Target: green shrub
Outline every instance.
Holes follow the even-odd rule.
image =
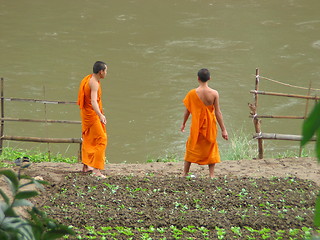
[[[0,171],[0,175],[4,175],[11,190],[11,198],[0,188],[0,194],[4,200],[0,202],[0,240],[50,240],[60,238],[67,234],[73,235],[74,233],[71,229],[61,224],[57,223],[52,219],[48,218],[45,213],[32,206],[32,203],[28,199],[38,195],[38,192],[34,190],[23,190],[24,187],[34,184],[38,187],[42,188],[42,184],[46,184],[46,182],[37,180],[21,174],[21,170],[29,166],[31,164],[27,164],[21,166],[17,174],[11,170],[8,169]],[[25,219],[16,212],[16,207],[32,207],[28,212],[31,218]]]

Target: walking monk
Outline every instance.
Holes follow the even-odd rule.
[[[100,80],[105,78],[107,74],[107,66],[104,62],[98,61],[93,65],[93,74],[88,75],[81,81],[78,96],[78,104],[80,108],[82,123],[82,154],[83,172],[91,172],[96,176],[103,178],[107,177],[101,173],[100,170],[104,170],[105,158],[105,151],[107,144],[106,124],[107,122],[106,118],[103,112],[101,96],[101,91]]]
[[[219,95],[217,91],[208,87],[208,80],[210,80],[210,72],[206,69],[201,69],[198,73],[198,79],[199,87],[188,92],[183,101],[186,108],[184,114],[183,122],[181,128],[183,133],[187,122],[191,112],[192,119],[189,137],[186,144],[186,149],[184,167],[183,176],[187,176],[189,172],[191,163],[196,163],[202,165],[208,165],[210,178],[214,178],[214,170],[215,164],[220,162],[220,157],[217,140],[216,141],[217,133],[217,126],[216,122],[218,122],[222,133],[222,137],[226,140],[228,140],[228,134],[224,124],[222,114],[219,105]]]

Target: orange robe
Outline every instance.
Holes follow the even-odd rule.
[[[186,146],[185,160],[192,163],[196,163],[202,165],[206,165],[220,162],[220,156],[218,146],[216,139],[217,133],[217,123],[213,104],[210,106],[206,106],[199,97],[196,92],[196,89],[192,89],[186,96],[183,101],[186,107],[192,116],[192,120],[190,130],[190,135],[187,141]]]
[[[78,105],[80,106],[80,110],[82,122],[82,160],[83,164],[99,169],[103,170],[105,162],[105,151],[107,144],[107,135],[105,126],[100,120],[98,116],[95,112],[92,106],[91,101],[91,89],[89,85],[89,81],[92,76],[92,73],[81,80],[78,96]],[[103,113],[102,109],[101,92],[101,87],[99,82],[99,87],[97,97],[98,104],[101,112]]]

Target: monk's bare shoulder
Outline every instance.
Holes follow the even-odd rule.
[[[209,87],[209,91],[210,95],[214,96],[215,98],[219,96],[218,91],[214,89],[210,88]]]
[[[98,90],[99,86],[99,84],[92,76],[89,81],[89,85],[91,90],[96,91],[94,90]]]

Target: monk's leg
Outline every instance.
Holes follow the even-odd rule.
[[[209,172],[210,178],[214,178],[214,172],[215,162],[214,164],[210,164],[208,165],[209,169]]]
[[[184,161],[184,166],[183,177],[189,176],[188,175],[190,169],[191,163],[191,162]]]

